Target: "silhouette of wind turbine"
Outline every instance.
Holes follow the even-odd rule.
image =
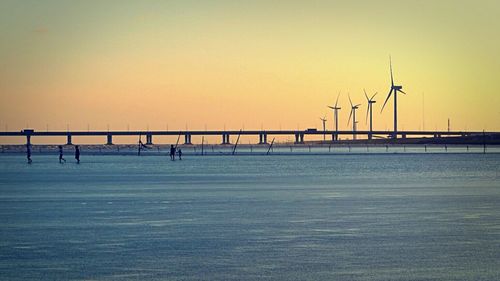
[[[368,114],[370,117],[369,132],[368,139],[372,140],[372,132],[373,128],[372,127],[373,123],[372,116],[372,108],[374,103],[376,103],[377,102],[373,100],[377,93],[375,93],[370,99],[368,96],[365,89],[363,89],[364,91],[365,96],[367,100],[368,104],[367,112],[366,117],[366,123],[368,119]]]
[[[329,108],[333,110],[333,116],[335,124],[335,132],[336,132],[334,136],[334,140],[337,140],[338,138],[338,110],[342,109],[339,107],[338,106],[338,101],[340,94],[340,90],[339,92],[334,106],[328,106]]]
[[[323,118],[318,118],[322,121],[323,129],[323,138],[325,142],[326,139],[325,134],[326,128],[326,124],[327,120],[325,115]]]
[[[356,138],[356,123],[357,125],[356,116],[356,109],[358,109],[361,104],[359,104],[353,105],[352,101],[351,100],[349,93],[348,96],[351,107],[351,111],[349,116],[348,125],[350,122],[352,116],[353,120],[353,140],[357,139]]]
[[[392,70],[392,61],[390,56],[390,64],[391,84],[391,88],[385,101],[382,107],[381,112],[382,112],[385,106],[391,95],[392,94],[394,94],[394,129],[393,138],[397,138],[397,96],[398,92],[403,93],[401,94],[406,94],[402,89],[403,87],[399,85],[394,85],[394,82]]]

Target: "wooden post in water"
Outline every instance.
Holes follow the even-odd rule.
[[[275,139],[274,137],[270,145],[266,154],[267,155],[269,155],[274,143]]]
[[[142,136],[143,135],[139,134],[138,147],[138,156],[142,155],[141,154],[141,140]]]
[[[202,136],[201,152],[202,157],[204,154],[204,136]]]
[[[236,142],[233,148],[232,155],[234,155],[236,151],[237,145],[238,145],[242,130],[240,129]]]
[[[487,153],[486,152],[486,141],[485,136],[485,132],[483,129],[483,154]]]
[[[176,144],[174,148],[177,149],[179,142],[181,134],[181,133],[180,131],[177,139]]]

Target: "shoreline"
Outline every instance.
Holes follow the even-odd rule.
[[[400,154],[445,153],[449,154],[456,153],[467,153],[471,154],[476,153],[500,153],[500,145],[494,144],[412,144],[397,143],[389,144],[363,143],[360,142],[356,143],[347,143],[325,144],[310,143],[302,144],[274,144],[271,148],[269,144],[258,144],[254,145],[244,144],[238,144],[235,150],[235,145],[224,145],[218,144],[208,145],[194,144],[186,145],[182,144],[177,146],[183,150],[183,155],[190,156],[215,156],[236,155],[240,156],[263,155],[326,155],[385,154]],[[139,155],[138,145],[130,144],[99,145],[89,144],[78,144],[83,155]],[[169,154],[170,144],[161,144],[159,145],[148,145],[148,149],[141,149],[140,156],[164,156]],[[51,155],[58,154],[58,145],[32,144],[31,149],[33,155]],[[0,155],[21,154],[26,154],[26,145],[0,145]],[[64,154],[68,156],[74,153],[74,145],[62,145],[64,150]]]

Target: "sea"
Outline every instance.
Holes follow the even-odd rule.
[[[171,161],[166,155],[87,155],[83,150],[80,165],[68,154],[64,164],[59,163],[57,154],[33,154],[33,164],[27,164],[23,154],[0,154],[0,280],[500,280],[500,153],[481,153],[471,153],[364,153],[256,155],[185,155],[182,160]]]

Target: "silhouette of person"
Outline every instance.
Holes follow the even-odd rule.
[[[59,163],[63,163],[64,162],[65,164],[66,160],[63,157],[63,149],[61,145],[58,146],[59,152]]]
[[[78,165],[80,162],[80,152],[79,147],[77,144],[75,147],[75,158],[77,162]]]
[[[27,158],[28,164],[31,164],[32,163],[31,154],[31,148],[29,144],[26,145],[27,149],[26,154],[27,152]]]
[[[178,152],[179,160],[182,160],[182,151],[179,147]]]
[[[170,157],[172,161],[175,161],[175,153],[176,149],[173,144],[172,146],[171,144],[170,151]]]

